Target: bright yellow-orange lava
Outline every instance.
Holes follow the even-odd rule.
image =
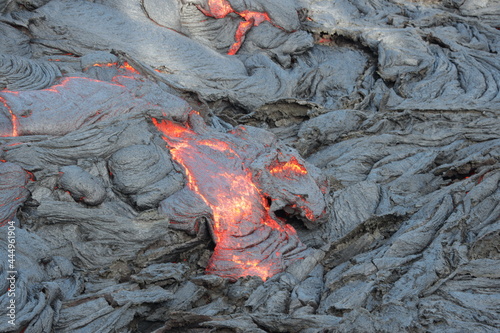
[[[228,55],[233,55],[237,53],[244,41],[245,35],[252,26],[257,26],[265,21],[272,22],[268,14],[264,12],[259,12],[246,10],[241,12],[236,12],[227,0],[208,0],[208,10],[203,9],[202,7],[197,7],[206,15],[218,19],[226,17],[228,14],[233,13],[243,18],[245,21],[240,22],[235,33],[235,43],[232,44],[228,51]]]
[[[229,14],[230,13],[234,12],[233,8],[227,0],[208,0],[208,3],[209,11],[203,10],[202,11],[205,15],[214,17],[215,18],[220,19],[218,18],[223,18]]]
[[[251,260],[237,255],[233,255],[232,261],[240,265],[244,270],[248,276],[257,276],[261,277],[264,281],[271,277],[272,275],[267,267],[261,265],[261,262],[257,260]]]
[[[127,72],[135,74],[141,74],[136,69],[127,62],[125,60],[120,66],[117,62],[105,63],[100,63],[94,64],[90,67],[116,67],[119,69],[124,70]]]
[[[305,175],[308,173],[306,167],[299,163],[299,162],[293,155],[288,162],[282,162],[276,161],[271,165],[269,170],[271,174],[280,177],[285,178],[289,178],[294,175]]]
[[[291,235],[295,235],[295,230],[289,226],[280,224],[269,215],[269,207],[265,198],[254,184],[251,171],[245,167],[241,158],[230,142],[225,142],[215,138],[202,137],[192,130],[177,123],[165,120],[159,122],[153,118],[153,123],[163,134],[163,138],[167,143],[172,156],[184,169],[186,175],[188,188],[198,194],[212,211],[213,219],[213,234],[216,244],[213,257],[221,257],[232,266],[237,276],[255,275],[265,279],[273,275],[279,270],[274,263],[281,261],[281,253],[277,251],[270,253],[275,259],[266,263],[259,257],[261,253],[250,253],[255,239],[248,236],[257,230],[264,228],[270,233],[275,232],[281,235],[283,239],[288,239]],[[231,251],[232,255],[227,255],[227,251]],[[207,270],[211,269],[210,264]]]
[[[140,74],[139,71],[138,71],[127,62],[123,62],[123,64],[119,67],[122,69],[124,69],[132,73],[136,74]]]
[[[228,51],[228,55],[235,55],[240,48],[244,40],[245,35],[250,29],[253,25],[254,24],[250,21],[244,21],[239,23],[238,27],[235,33],[235,43],[232,44]]]

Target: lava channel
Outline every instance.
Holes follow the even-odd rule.
[[[189,189],[199,195],[212,212],[211,230],[216,246],[207,268],[207,273],[214,274],[233,279],[246,276],[259,276],[264,280],[284,270],[291,261],[303,258],[309,250],[299,239],[293,227],[271,217],[268,202],[253,182],[251,170],[246,168],[237,148],[231,143],[214,138],[209,139],[182,125],[168,120],[158,121],[153,118],[153,122],[162,133],[173,159],[183,167],[187,180],[187,185]]]

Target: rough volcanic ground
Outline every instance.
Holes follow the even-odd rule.
[[[497,332],[500,328],[500,6],[497,0],[245,0],[94,0],[0,0],[0,223],[0,332]],[[239,191],[218,195],[210,172],[231,169],[252,184],[251,214],[240,208]],[[182,161],[177,154],[192,137],[199,151]],[[236,209],[238,218],[222,215]],[[160,124],[176,124],[162,131]],[[185,171],[192,162],[196,172]],[[226,184],[230,192],[241,188]]]

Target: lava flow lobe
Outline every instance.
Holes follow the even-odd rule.
[[[197,133],[193,129],[168,120],[158,121],[154,119],[154,123],[163,134],[163,138],[167,143],[172,156],[183,168],[186,175],[188,189],[201,198],[211,212],[210,227],[216,246],[206,272],[234,279],[248,275],[259,276],[264,280],[283,270],[291,261],[303,258],[310,251],[299,239],[294,228],[274,217],[267,199],[255,184],[252,171],[245,165],[249,162],[241,155],[245,152],[231,140],[229,135],[222,139]],[[279,176],[290,176],[308,178],[307,171],[292,155],[288,162],[275,162],[266,172]],[[191,113],[191,118],[200,116]],[[170,202],[175,206],[175,201]]]

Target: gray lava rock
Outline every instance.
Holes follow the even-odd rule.
[[[8,162],[0,162],[0,202],[3,202],[0,206],[0,224],[2,225],[12,219],[13,219],[17,208],[21,206],[28,196],[29,193],[25,186],[27,185],[28,175],[22,168],[15,164]]]
[[[113,176],[113,181],[117,189],[125,194],[137,193],[146,186],[150,185],[164,178],[167,174],[173,170],[172,162],[166,152],[156,146],[150,145],[136,145],[129,146],[118,151],[111,156],[108,163],[109,168]]]
[[[59,180],[59,183],[62,189],[69,191],[74,199],[78,201],[82,201],[87,204],[95,206],[101,204],[106,197],[106,190],[102,181],[88,173],[88,172],[77,166],[73,165],[74,166],[65,166],[60,169],[61,176]]]

